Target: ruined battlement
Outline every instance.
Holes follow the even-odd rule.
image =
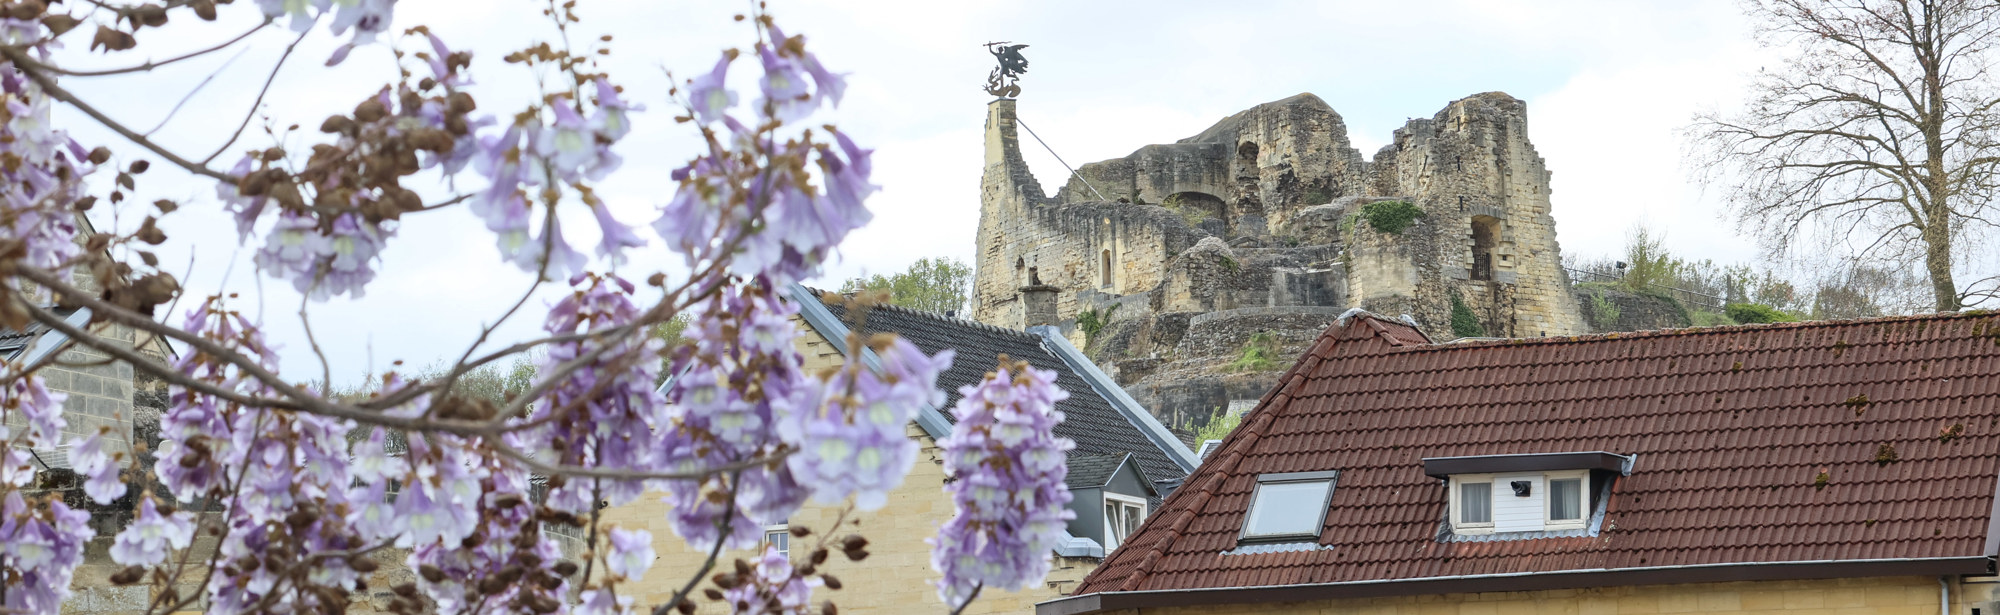
[[[1493,91],[1454,101],[1429,118],[1410,120],[1369,160],[1351,145],[1343,118],[1316,95],[1301,94],[1241,111],[1184,140],[1142,146],[1126,157],[1084,164],[1048,196],[1020,156],[1013,99],[989,103],[973,303],[975,319],[1014,328],[1025,323],[1021,289],[1032,279],[1057,290],[1057,317],[1070,325],[1087,310],[1104,329],[1072,335],[1139,398],[1161,403],[1164,420],[1260,390],[1256,370],[1217,348],[1240,347],[1253,335],[1282,344],[1302,343],[1342,309],[1359,306],[1383,314],[1407,314],[1433,339],[1452,339],[1452,311],[1470,312],[1485,336],[1569,335],[1588,332],[1562,269],[1549,198],[1550,173],[1528,138],[1525,102]],[[1232,318],[1196,318],[1227,310]],[[1302,348],[1277,348],[1287,358]]]

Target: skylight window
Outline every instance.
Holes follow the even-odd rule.
[[[1316,539],[1320,534],[1337,478],[1337,471],[1260,474],[1240,537],[1242,541],[1275,541],[1291,539]]]

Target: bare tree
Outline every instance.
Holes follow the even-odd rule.
[[[2000,34],[2000,4],[1967,0],[1750,0],[1745,3],[1763,45],[1794,49],[1779,68],[1760,71],[1747,105],[1737,114],[1701,114],[1689,129],[1695,162],[1704,183],[1722,184],[1741,227],[1781,253],[1802,240],[1815,239],[1857,250],[1854,255],[1905,267],[1921,261],[1938,311],[1950,311],[2000,295],[1993,285],[2000,275],[1962,284],[1957,279],[1986,232],[1994,227],[1995,170],[2000,167],[2000,92],[1991,79],[1993,51]]]

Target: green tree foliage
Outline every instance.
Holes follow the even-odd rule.
[[[1487,333],[1477,317],[1470,308],[1457,293],[1453,292],[1450,297],[1451,309],[1451,318],[1450,323],[1453,334],[1459,337],[1485,337]]]
[[[888,291],[891,304],[911,309],[939,313],[963,310],[966,304],[973,271],[969,265],[950,257],[921,258],[903,272],[887,276],[877,275],[853,278],[846,281],[839,290],[842,294],[864,291]]]
[[[1219,409],[1202,426],[1195,431],[1195,440],[1198,449],[1200,443],[1210,440],[1219,440],[1223,439],[1236,428],[1240,425],[1243,415],[1230,413],[1225,409]]]
[[[1760,304],[1802,319],[1839,319],[1912,313],[1930,306],[1930,283],[1913,268],[1899,269],[1878,263],[1840,260],[1812,263],[1779,263],[1791,273],[1781,274],[1778,269],[1680,258],[1664,245],[1662,234],[1640,225],[1628,233],[1628,244],[1619,262],[1608,259],[1577,261],[1565,260],[1565,267],[1578,271],[1576,281],[1581,284],[1614,283],[1636,293],[1673,298],[1688,309],[1691,321],[1700,326],[1737,323],[1723,313],[1728,304]]]

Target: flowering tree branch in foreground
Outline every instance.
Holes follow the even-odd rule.
[[[133,520],[114,537],[115,584],[149,586],[151,614],[203,607],[218,613],[343,611],[384,549],[404,549],[418,580],[394,588],[396,612],[627,613],[637,608],[629,590],[655,559],[649,532],[600,525],[598,509],[664,492],[674,533],[709,558],[655,613],[692,612],[702,598],[740,612],[809,612],[814,587],[842,588],[825,569],[834,550],[855,561],[867,555],[865,537],[822,527],[804,563],[770,552],[709,578],[723,549],[757,548],[764,524],[782,521],[810,500],[876,510],[913,465],[917,446],[903,431],[919,407],[942,403],[934,379],[952,361],[890,336],[848,340],[852,357],[866,345],[882,358],[880,371],[852,361],[828,374],[806,374],[794,345],[796,308],[780,299],[780,288],[812,275],[848,233],[869,221],[871,152],[834,127],[806,128],[814,114],[839,104],[846,82],[761,11],[745,16],[758,37],[749,51],[726,50],[710,71],[671,89],[675,120],[700,133],[704,151],[670,174],[674,187],[651,229],[679,258],[680,276],[652,275],[659,300],[642,302],[636,283],[607,272],[651,239],[613,214],[593,188],[623,166],[617,153],[643,110],[596,64],[610,37],[573,49],[574,2],[546,7],[564,43],[532,45],[504,56],[549,84],[524,110],[482,113],[469,75],[473,59],[419,25],[392,32],[394,0],[257,0],[253,7],[212,0],[133,4],[0,0],[0,176],[0,324],[19,332],[35,322],[170,384],[155,464],[107,446],[106,432],[64,442],[63,395],[44,386],[37,363],[0,369],[0,608],[9,613],[58,613],[93,531],[88,513],[36,489],[35,452],[67,446],[88,498],[100,506],[131,501]],[[537,278],[499,321],[514,318],[543,283],[571,287],[542,317],[544,336],[493,348],[494,323],[433,379],[381,374],[363,398],[333,395],[308,308],[362,297],[398,236],[401,217],[466,207],[492,232],[500,258]],[[413,43],[393,81],[318,125],[318,138],[272,132],[273,144],[234,151],[241,127],[218,153],[197,159],[120,122],[62,85],[63,80],[127,75],[217,52],[279,26],[302,39],[320,27],[348,39],[325,64],[388,36]],[[968,388],[946,448],[959,515],[936,538],[941,597],[958,611],[983,587],[1018,588],[1039,582],[1067,514],[1058,390],[1050,374],[1004,363],[985,384]],[[238,310],[239,297],[190,295],[152,251],[170,240],[157,223],[183,204],[135,198],[150,157],[216,186],[217,200],[186,205],[228,210],[261,275],[288,282],[307,299],[298,314],[321,364],[317,388],[284,376],[259,321]],[[88,48],[120,58],[173,19],[214,19],[223,11],[260,11],[260,26],[185,55],[105,70],[70,70],[52,51],[94,25]],[[542,357],[526,392],[501,403],[458,393],[453,384],[473,370],[529,352]],[[53,106],[69,105],[126,142],[85,148],[50,120]],[[117,326],[185,349],[170,366],[154,362],[106,331]],[[99,204],[144,222],[128,233],[83,234],[79,219]],[[559,212],[588,213],[603,238],[590,254],[566,241]],[[730,70],[755,69],[756,99],[744,102],[729,84]],[[649,331],[688,314],[685,342],[670,346]],[[548,531],[566,525],[585,537],[581,554],[566,553]],[[89,309],[90,324],[72,324],[55,307]],[[426,199],[427,183],[449,187],[451,197]],[[113,146],[138,154],[116,166]]]

